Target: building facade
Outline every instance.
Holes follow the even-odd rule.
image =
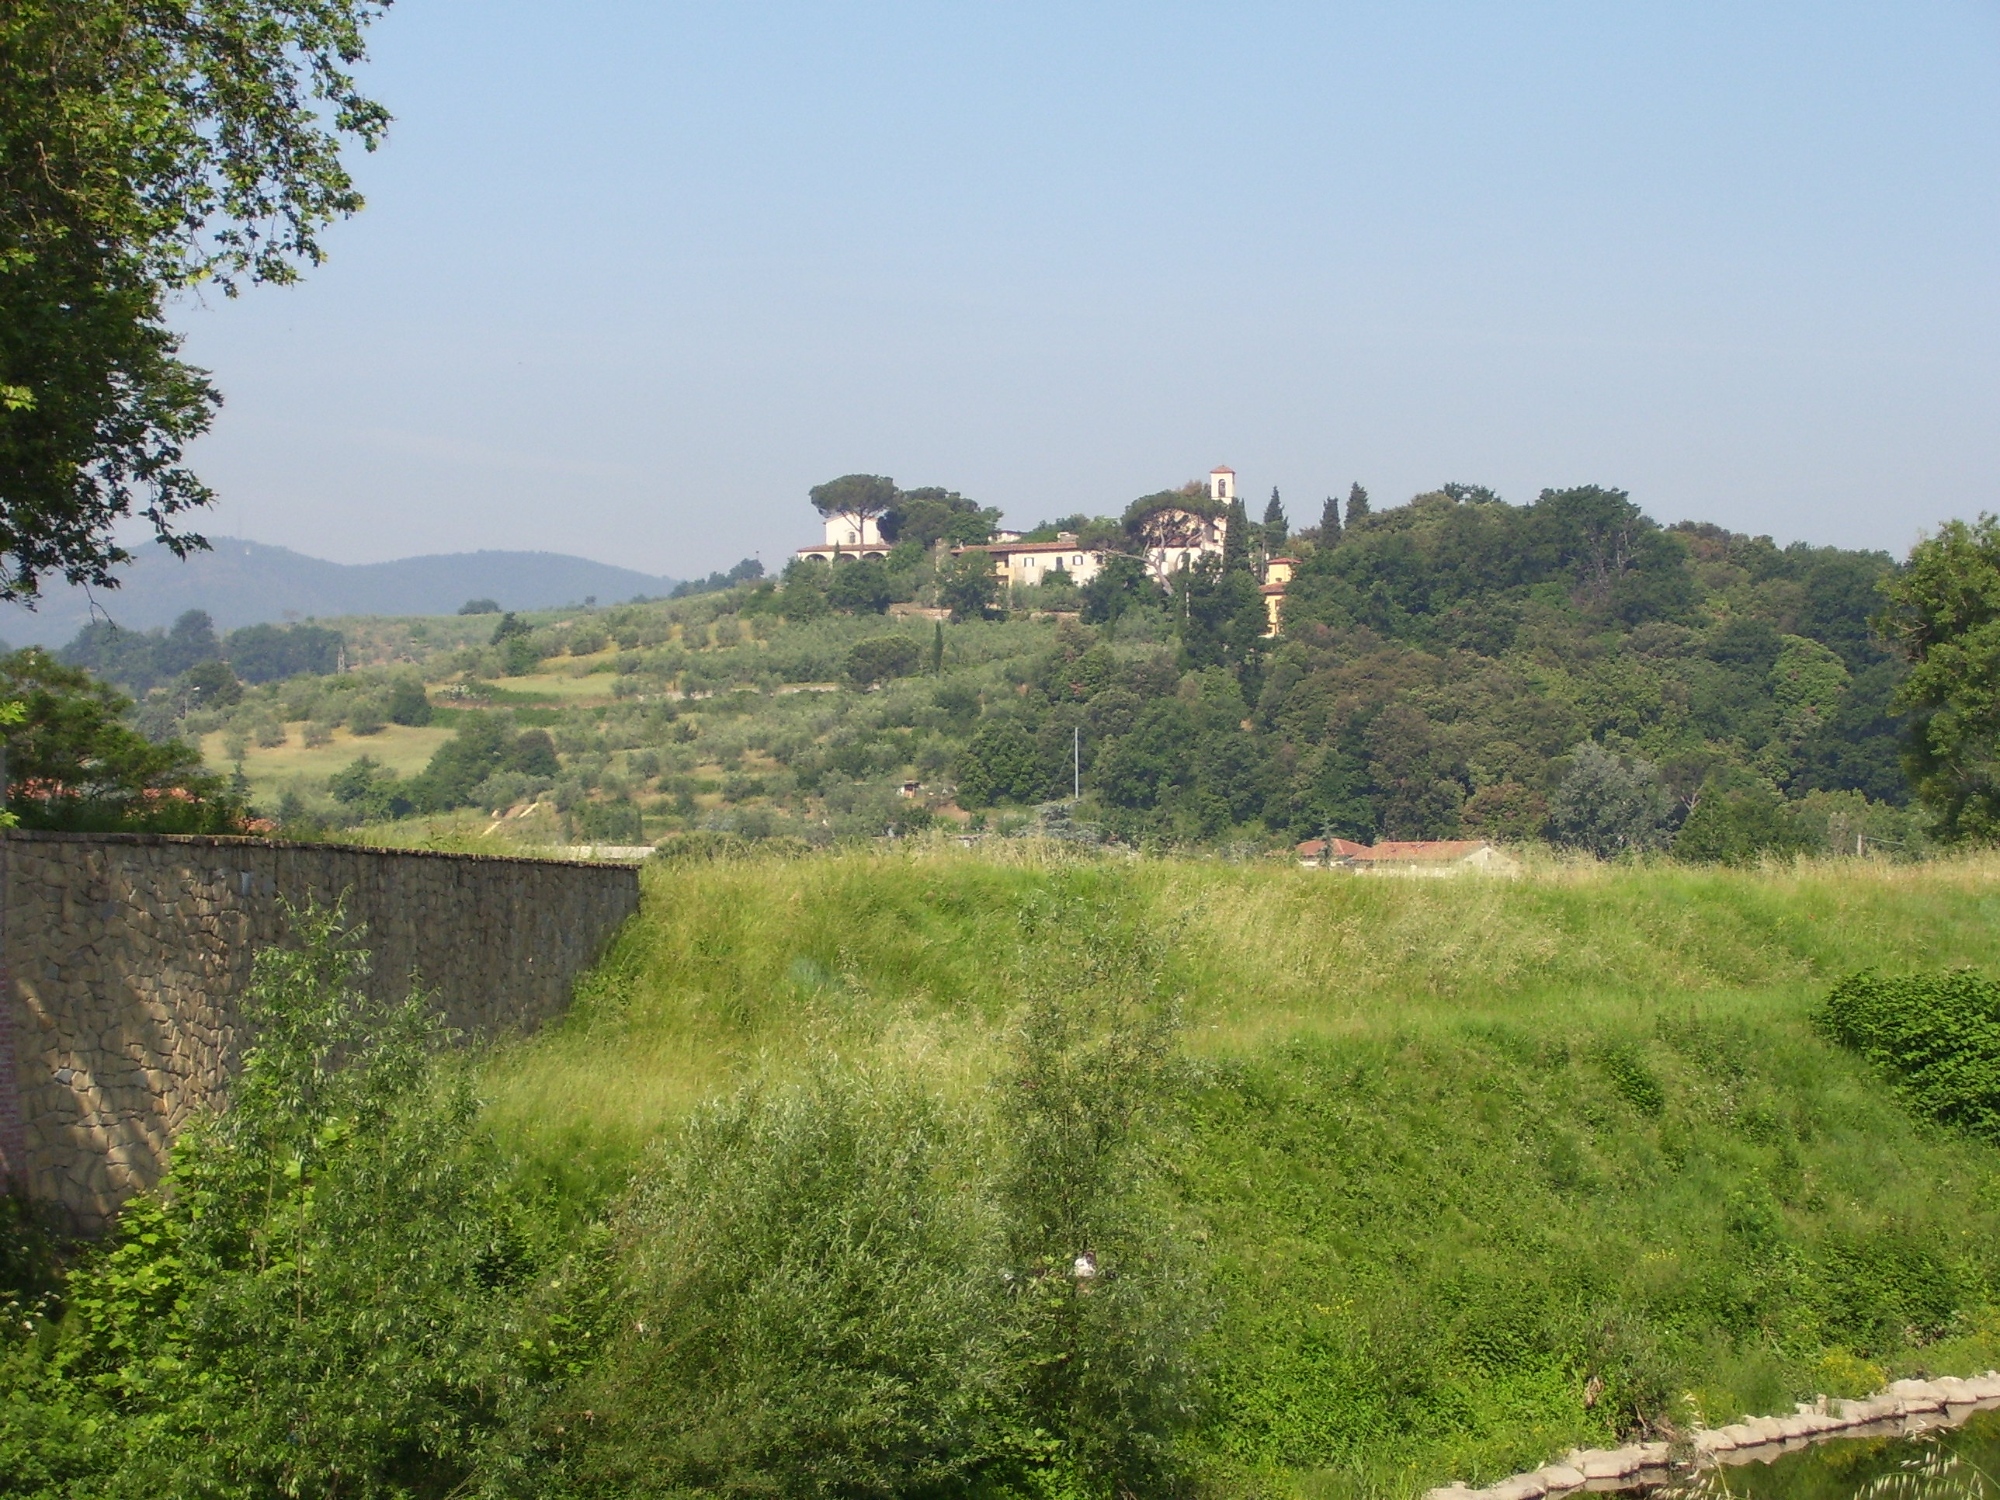
[[[1053,542],[997,541],[979,546],[959,548],[956,552],[984,552],[994,558],[996,576],[1011,587],[1041,585],[1058,572],[1065,574],[1074,585],[1081,586],[1093,580],[1101,570],[1106,553],[1101,549],[1087,549],[1081,546],[1075,533],[1060,533]]]
[[[831,561],[837,556],[856,558],[885,558],[890,546],[881,534],[879,517],[838,513],[824,518],[825,539],[822,545],[797,549],[799,557]]]

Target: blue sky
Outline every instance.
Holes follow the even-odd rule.
[[[369,208],[327,237],[333,257],[302,285],[180,307],[190,357],[214,370],[229,403],[194,458],[224,499],[205,527],[350,562],[477,547],[550,548],[682,577],[810,540],[809,485],[855,469],[957,488],[1017,520],[1105,510],[1228,462],[1255,498],[1279,485],[1297,525],[1358,478],[1381,506],[1447,480],[1489,484],[1517,502],[1552,484],[1619,484],[1656,517],[1901,552],[1924,525],[2000,505],[2000,9],[1985,3],[1600,3],[679,5],[610,0],[403,0],[375,32],[368,81],[398,118],[385,149],[355,162]]]

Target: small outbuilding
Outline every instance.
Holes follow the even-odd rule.
[[[1310,840],[1298,844],[1295,851],[1300,865],[1307,868],[1323,868],[1348,865],[1356,855],[1367,853],[1367,846],[1343,839],[1336,838],[1329,840]]]
[[[1366,846],[1340,839],[1307,841],[1295,846],[1300,865],[1307,868],[1341,868],[1360,874],[1448,877],[1470,872],[1511,876],[1519,873],[1519,862],[1485,840],[1392,841]]]

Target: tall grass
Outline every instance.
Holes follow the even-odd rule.
[[[1219,862],[1102,860],[1026,840],[999,856],[936,847],[898,854],[853,853],[646,870],[642,911],[583,987],[567,1024],[498,1058],[488,1075],[495,1114],[526,1142],[548,1133],[564,1148],[630,1154],[685,1110],[749,1077],[791,1067],[832,1038],[891,1048],[940,1077],[979,1077],[988,1061],[988,1041],[1033,978],[1059,979],[1095,942],[1132,941],[1153,954],[1163,989],[1180,1002],[1197,1053],[1223,1055],[1295,1036],[1451,1026],[1485,1015],[1594,1020],[1724,1000],[1733,1013],[1800,1017],[1836,977],[1866,967],[2000,966],[2000,862],[1989,858],[1911,867],[1837,860],[1770,871],[1551,866],[1524,880],[1401,881]]]
[[[514,1150],[580,1201],[601,1201],[698,1106],[748,1084],[801,1077],[831,1051],[913,1078],[953,1109],[991,1113],[994,1076],[1037,997],[1122,990],[1181,1016],[1193,1068],[1150,1146],[1222,1294],[1197,1453],[1219,1492],[1399,1495],[1448,1477],[1487,1478],[1582,1443],[1858,1390],[1901,1370],[1982,1367],[2000,1356],[2000,1150],[1911,1117],[1867,1064],[1819,1036],[1811,1019],[1833,982],[1854,971],[2000,965],[2000,860],[1911,866],[1832,862],[1758,871],[1546,866],[1519,880],[1398,881],[1216,861],[1124,861],[1027,842],[977,854],[948,847],[647,870],[643,908],[557,1029],[493,1055],[484,1071],[489,1121]]]

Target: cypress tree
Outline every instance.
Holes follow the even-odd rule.
[[[937,621],[934,628],[934,636],[930,652],[930,671],[933,676],[941,676],[944,652],[944,634],[942,621]]]
[[[1246,511],[1240,499],[1232,500],[1226,515],[1222,559],[1223,571],[1247,567],[1250,543],[1249,533],[1250,527]]]
[[[1355,482],[1351,487],[1346,510],[1346,522],[1350,529],[1356,521],[1369,515],[1370,511],[1368,492],[1359,482]]]
[[[1319,531],[1319,546],[1330,547],[1338,544],[1342,535],[1342,526],[1339,502],[1329,494],[1325,501]]]
[[[1274,551],[1284,546],[1289,536],[1289,521],[1283,509],[1278,488],[1274,487],[1264,513],[1262,524],[1263,541],[1267,549]]]

